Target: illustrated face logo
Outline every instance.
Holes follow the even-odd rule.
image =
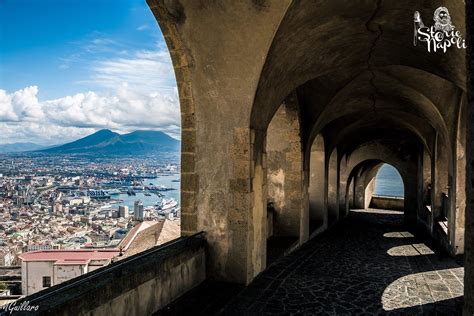
[[[454,27],[451,22],[451,18],[448,9],[444,7],[440,7],[434,12],[435,29],[439,31],[450,31],[454,29]]]
[[[414,18],[414,46],[417,46],[418,41],[426,43],[428,52],[434,52],[441,51],[446,52],[448,48],[453,46],[463,50],[467,47],[460,31],[455,30],[455,26],[452,24],[452,20],[449,11],[446,7],[440,7],[435,10],[433,17],[434,25],[430,27],[425,26],[418,11],[415,11]]]

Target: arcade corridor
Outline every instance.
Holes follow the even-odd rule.
[[[185,295],[160,312],[159,315],[181,315],[189,312],[200,315],[218,314],[223,315],[308,315],[407,314],[432,314],[455,315],[460,314],[462,305],[464,268],[455,260],[435,250],[429,242],[423,241],[404,229],[402,212],[370,209],[351,211],[349,216],[324,234],[315,238],[291,254],[278,260],[244,289],[238,288],[231,289],[228,284],[213,284],[205,283]]]
[[[463,268],[454,260],[435,251],[433,247],[417,238],[402,228],[402,212],[374,210],[358,210],[351,212],[347,218],[325,234],[312,240],[298,251],[278,261],[260,276],[226,307],[222,314],[309,314],[322,314],[327,313],[340,315],[365,313],[372,314],[391,312],[395,314],[404,314],[437,313],[454,315],[460,311],[462,305],[463,281]]]

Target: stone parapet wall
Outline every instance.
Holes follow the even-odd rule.
[[[404,199],[402,198],[379,196],[373,195],[370,201],[369,207],[372,208],[379,209],[394,210],[398,210],[403,211],[404,209]]]
[[[29,306],[39,306],[39,310],[35,312],[14,313],[17,315],[104,315],[108,316],[113,315],[150,315],[199,284],[206,279],[205,241],[204,234],[200,233],[189,237],[183,237],[122,260],[79,277],[57,285],[24,298],[15,304],[20,305],[24,302],[28,302]]]
[[[465,234],[465,276],[464,315],[474,315],[474,212],[473,208],[474,202],[474,181],[472,173],[474,166],[474,130],[473,126],[474,118],[474,66],[473,55],[474,35],[473,31],[474,23],[474,3],[471,1],[466,1],[466,17],[467,27],[468,49],[468,103],[467,110],[468,116],[467,131],[467,156],[466,173],[467,177],[466,182],[466,211]]]

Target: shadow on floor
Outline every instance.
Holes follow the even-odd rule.
[[[245,286],[232,283],[212,281],[206,280],[197,287],[187,293],[166,307],[154,314],[156,316],[167,316],[190,315],[214,315],[219,313],[226,304],[242,290]]]
[[[298,241],[298,237],[283,237],[271,236],[267,241],[267,260],[266,265],[268,267],[278,259],[283,256],[288,254],[291,249],[297,246]]]
[[[369,211],[352,211],[348,217],[328,231],[318,236],[287,256],[281,258],[262,273],[248,286],[244,288],[233,285],[205,283],[184,296],[158,315],[185,315],[188,310],[194,315],[330,315],[456,315],[461,313],[463,286],[463,268],[453,259],[436,249],[429,241],[417,237],[403,226],[403,216],[399,212]]]

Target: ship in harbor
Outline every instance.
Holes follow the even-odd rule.
[[[90,198],[97,199],[110,199],[111,195],[105,190],[97,190],[89,189],[87,193]]]
[[[155,205],[155,209],[157,210],[158,215],[160,215],[164,216],[170,213],[175,213],[178,206],[178,202],[176,200],[172,199],[163,199]]]
[[[178,205],[178,202],[176,200],[172,199],[162,199],[161,202],[157,203],[156,208],[157,206],[157,209],[165,211],[170,210],[174,208]]]
[[[154,192],[158,191],[159,192],[167,191],[176,190],[175,188],[167,187],[163,185],[159,186],[153,186],[147,187],[147,190]]]

